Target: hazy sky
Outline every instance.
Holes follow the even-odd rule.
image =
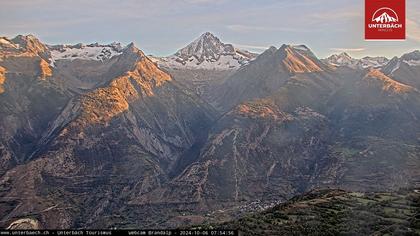
[[[171,54],[187,44],[202,33],[208,31],[212,32],[224,42],[234,43],[237,47],[259,52],[271,45],[278,47],[283,44],[306,44],[320,57],[346,50],[351,56],[360,57],[366,55],[382,55],[390,57],[420,48],[420,0],[406,0],[407,6],[408,40],[400,42],[367,42],[363,40],[364,0],[217,0],[21,0],[0,0],[0,35],[10,37],[20,34],[33,34],[48,44],[91,42],[109,43],[115,41],[126,44],[132,41],[147,54],[152,54],[161,56]]]

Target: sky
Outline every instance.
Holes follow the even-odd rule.
[[[0,0],[0,36],[13,37],[19,34],[33,34],[46,44],[104,43],[119,42],[126,44],[132,42],[147,54],[162,56],[170,55],[207,31],[211,32],[226,43],[231,43],[240,48],[256,52],[261,52],[270,46],[278,47],[284,44],[305,44],[319,57],[323,58],[335,53],[348,52],[352,57],[375,56],[398,56],[420,48],[420,0],[406,0],[407,8],[407,40],[390,42],[364,41],[364,0],[192,0]]]

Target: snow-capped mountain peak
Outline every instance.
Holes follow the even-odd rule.
[[[175,55],[180,57],[186,59],[192,56],[194,56],[199,62],[203,62],[205,60],[216,60],[222,55],[235,55],[235,50],[231,44],[225,44],[220,41],[219,38],[208,32],[204,33],[201,36],[185,47],[179,50]]]
[[[222,43],[220,39],[209,32],[206,32],[185,47],[177,51],[174,55],[161,58],[155,58],[159,66],[173,68],[202,69],[216,69],[220,70],[229,69],[236,69],[252,60],[257,55],[246,51],[237,49],[231,44]]]
[[[346,66],[351,65],[355,63],[355,59],[354,59],[345,52],[343,52],[339,54],[334,54],[329,57],[325,59],[328,63],[337,66]]]
[[[366,57],[359,59],[354,58],[345,52],[341,52],[343,53],[337,54],[332,55],[328,58],[321,60],[325,63],[330,64],[336,66],[346,66],[354,69],[373,68],[379,68],[385,65],[389,62],[389,59],[385,57]]]

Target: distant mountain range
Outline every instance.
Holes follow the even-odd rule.
[[[325,59],[323,59],[324,62],[335,66],[347,66],[351,68],[358,69],[368,68],[370,67],[375,68],[379,68],[386,65],[389,61],[389,59],[385,57],[370,57],[368,56],[361,59],[357,59],[353,58],[349,55],[347,53],[343,52],[343,53],[337,55],[337,54],[332,55],[329,57]]]
[[[0,227],[22,228],[175,228],[208,223],[218,225],[225,221],[234,226],[243,214],[267,209],[282,202],[315,189],[341,189],[352,192],[396,192],[401,188],[418,189],[420,182],[420,54],[418,50],[394,58],[370,57],[355,59],[344,53],[320,60],[306,45],[283,45],[278,48],[270,47],[259,55],[236,49],[233,45],[224,43],[210,33],[205,33],[192,43],[171,56],[159,58],[146,55],[133,44],[45,45],[32,35],[0,39]],[[294,229],[284,217],[311,224],[305,217],[296,217],[283,207],[297,208],[310,218],[314,214],[304,206],[314,204],[317,209],[329,205],[332,209],[345,207],[343,215],[351,212],[351,204],[367,204],[368,198],[354,199],[355,194],[334,190],[295,200],[268,214],[267,224],[282,224]],[[412,226],[406,224],[409,213],[400,225],[406,233]],[[242,228],[248,230],[254,226],[250,218]],[[318,216],[327,219],[333,211]],[[386,229],[393,233],[401,232],[392,227]],[[392,207],[406,198],[400,197]],[[282,219],[273,221],[272,214]]]

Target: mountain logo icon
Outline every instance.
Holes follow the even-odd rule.
[[[381,8],[376,11],[375,12],[372,17],[372,22],[384,24],[382,23],[395,23],[399,21],[398,16],[396,12],[390,8],[386,7],[382,7],[384,8]]]

